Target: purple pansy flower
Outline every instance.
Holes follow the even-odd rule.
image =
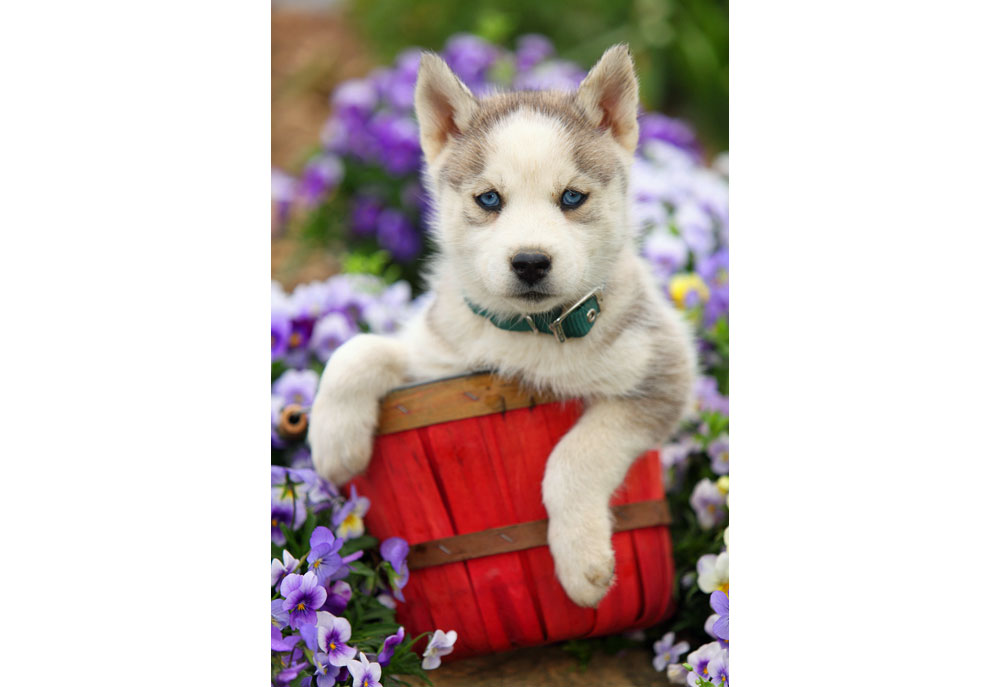
[[[707,667],[708,675],[714,684],[721,685],[729,685],[729,654],[728,650],[724,649],[712,658]]]
[[[383,666],[388,666],[394,654],[396,647],[401,644],[404,638],[404,629],[401,625],[395,633],[387,637],[384,641],[377,656],[377,662]]]
[[[272,360],[280,359],[288,350],[289,341],[292,331],[292,324],[291,319],[287,311],[280,306],[276,306],[272,298],[271,315],[271,350]]]
[[[531,69],[554,53],[554,48],[551,42],[547,37],[537,34],[525,34],[518,38],[515,53],[515,64],[518,71],[523,72]]]
[[[515,77],[513,87],[518,90],[546,90],[575,91],[587,73],[573,62],[561,60],[550,60],[539,65],[530,71],[519,74]]]
[[[309,650],[313,651],[312,658],[315,669],[314,674],[316,687],[331,687],[336,684],[339,669],[330,665],[328,656],[322,652],[317,652],[312,645]],[[311,687],[312,683],[311,678],[303,681],[302,687]]]
[[[697,272],[708,285],[714,286],[728,283],[729,257],[727,248],[723,248],[700,261],[697,267]]]
[[[480,95],[486,89],[486,74],[500,55],[498,48],[490,43],[476,36],[468,34],[458,34],[448,40],[442,52],[442,57],[455,73],[470,89],[475,94]]]
[[[374,333],[388,333],[396,330],[399,324],[406,319],[412,306],[412,297],[410,285],[405,281],[400,281],[384,289],[380,295],[365,305],[362,315],[363,319]]]
[[[283,652],[292,651],[301,639],[300,635],[293,633],[287,637],[283,637],[281,629],[272,624],[271,627],[271,651]]]
[[[332,524],[336,527],[336,533],[338,537],[349,539],[360,537],[364,532],[363,518],[367,513],[370,506],[369,498],[357,496],[356,488],[352,483],[350,497],[334,516]]]
[[[422,52],[418,49],[410,49],[399,54],[392,69],[379,70],[378,88],[383,98],[389,106],[399,112],[409,114],[413,111],[414,94]]]
[[[271,465],[271,487],[280,486],[284,489],[282,498],[291,499],[293,493],[289,490],[294,490],[295,498],[302,498],[308,489],[312,488],[318,479],[314,471],[310,469],[291,469],[275,465]]]
[[[323,314],[326,300],[326,286],[320,282],[315,281],[298,285],[292,292],[289,298],[293,320],[306,320],[313,321]],[[298,343],[304,344],[308,341],[308,337],[303,341]]]
[[[441,657],[449,654],[453,652],[455,643],[457,639],[457,631],[451,630],[446,633],[439,629],[437,629],[431,638],[423,654],[422,668],[425,670],[437,669],[441,664]]]
[[[668,632],[661,639],[654,644],[654,653],[653,666],[658,671],[664,671],[668,664],[679,663],[681,657],[690,650],[690,646],[687,642],[683,641],[674,644],[674,640],[675,636],[673,632]]]
[[[714,633],[718,638],[729,641],[729,602],[728,595],[722,591],[714,591],[710,597],[710,604],[712,609],[719,614],[719,618],[713,626]]]
[[[326,600],[326,590],[319,582],[315,572],[309,571],[305,575],[293,574],[287,575],[282,582],[280,588],[281,595],[286,599],[281,606],[289,613],[289,624],[295,630],[307,624],[315,624],[317,616],[316,610],[322,607]]]
[[[293,573],[298,566],[298,560],[288,550],[283,550],[283,561],[276,559],[272,559],[271,568],[271,586],[273,587],[278,584],[288,574]]]
[[[688,655],[687,662],[693,667],[693,671],[687,674],[687,679],[690,687],[697,687],[697,680],[699,677],[704,680],[709,678],[709,663],[713,659],[723,650],[719,642],[711,642],[700,647]]]
[[[384,540],[380,546],[380,553],[383,559],[390,564],[391,570],[388,576],[393,595],[398,601],[405,601],[401,591],[409,581],[409,572],[406,560],[409,550],[408,542],[398,537],[391,537]]]
[[[694,510],[700,527],[707,530],[722,524],[726,519],[725,496],[714,481],[704,478],[696,484],[690,499],[690,505]]]
[[[418,231],[401,211],[391,208],[382,211],[378,218],[376,232],[379,245],[390,252],[395,259],[405,262],[410,261],[419,255],[421,247],[421,238]]]
[[[705,327],[711,327],[719,318],[728,314],[729,306],[729,261],[728,248],[723,248],[700,262],[697,268],[699,274],[710,288],[710,297],[705,306]]]
[[[302,370],[288,369],[272,384],[272,394],[280,397],[288,404],[297,404],[301,406],[310,406],[313,401],[319,381],[318,373],[310,369]]]
[[[640,145],[650,140],[660,140],[686,152],[696,160],[701,157],[701,149],[696,137],[692,128],[683,121],[671,118],[656,112],[643,113],[639,118],[640,134],[639,141]]]
[[[286,668],[279,672],[275,677],[275,681],[277,685],[286,685],[297,678],[301,672],[309,663],[305,661],[298,661],[291,664]]]
[[[271,471],[272,488],[271,492],[272,508],[272,539],[279,545],[284,545],[284,537],[279,526],[281,522],[293,529],[300,527],[306,518],[306,504],[308,491],[313,488],[317,479],[314,471],[289,469],[278,466],[272,466]]]
[[[353,679],[353,683],[352,687],[383,687],[379,681],[381,676],[382,666],[377,662],[371,664],[363,652],[358,654],[359,660],[352,660],[347,662],[347,667]]]
[[[343,682],[348,679],[349,674],[346,668],[332,665],[328,654],[316,650],[316,626],[308,626],[312,631],[312,644],[308,646],[313,653],[313,662],[315,666],[316,687],[332,687],[337,683]],[[309,683],[303,682],[303,687],[309,687]]]
[[[322,362],[327,362],[333,351],[358,332],[356,328],[342,313],[333,312],[326,315],[315,324],[309,346],[315,356]]]
[[[325,611],[320,611],[315,622],[318,651],[326,653],[331,665],[341,667],[345,666],[349,660],[354,658],[357,653],[357,649],[347,645],[351,637],[351,626],[347,619],[335,616]]]
[[[283,607],[284,599],[275,599],[271,601],[271,616],[273,620],[272,624],[280,628],[283,628],[289,625],[289,614]]]
[[[344,175],[344,166],[339,157],[330,153],[325,153],[311,159],[306,165],[302,177],[300,189],[306,203],[311,206],[315,206],[328,194],[331,189],[340,183]]]
[[[314,467],[308,446],[300,444],[292,450],[289,461],[292,468],[297,469],[307,469],[312,470]],[[316,490],[315,486],[310,492],[310,504],[317,510],[322,509],[322,505],[312,499],[312,493]]]
[[[686,436],[677,439],[674,443],[663,446],[660,450],[660,459],[664,489],[670,490],[683,484],[688,469],[689,457],[698,447],[692,437]]]
[[[728,398],[720,394],[718,390],[718,383],[714,377],[702,376],[697,380],[695,391],[699,408],[703,411],[712,411],[721,413],[723,415],[728,416],[729,412],[729,403]]]
[[[327,585],[327,600],[322,609],[336,615],[341,615],[346,608],[352,596],[352,590],[349,584],[342,580],[335,580]]]
[[[352,274],[335,276],[325,282],[327,293],[325,308],[325,312],[339,312],[343,314],[356,325],[356,321],[368,303],[375,299],[377,294],[383,287],[382,282],[373,275]]]
[[[715,247],[715,241],[712,218],[701,206],[691,202],[683,202],[676,209],[674,215],[674,221],[683,239],[692,252],[700,258],[706,258]]]
[[[389,173],[396,176],[403,176],[415,172],[420,169],[421,153],[419,131],[416,121],[409,115],[400,115],[383,112],[374,116],[369,125],[371,133],[380,147],[380,162]]]
[[[642,246],[643,255],[652,263],[659,277],[665,278],[686,267],[688,259],[688,249],[682,240],[665,229],[659,229],[651,232]]]
[[[341,83],[332,94],[331,101],[340,116],[345,117],[354,117],[360,119],[367,117],[374,111],[378,100],[378,94],[373,83],[366,79],[351,79]]]
[[[308,492],[308,498],[311,505],[317,510],[323,510],[331,505],[335,499],[339,496],[339,491],[336,486],[325,479],[317,477],[315,482]],[[304,449],[307,453],[309,449]],[[311,465],[311,456],[309,462]]]
[[[342,538],[335,538],[331,530],[327,527],[319,526],[314,529],[310,539],[310,550],[307,557],[309,571],[315,572],[321,584],[325,584],[331,577],[339,577],[346,576],[345,560],[337,553],[345,542]],[[356,560],[358,556],[352,556],[349,560]]]
[[[281,528],[282,524],[293,530],[301,526],[306,518],[306,512],[305,503],[301,500],[293,502],[274,498],[275,494],[281,491],[277,488],[272,488],[271,517],[271,531],[272,541],[282,547],[286,541],[285,536]]]
[[[729,473],[729,458],[728,435],[723,435],[711,442],[707,447],[707,451],[711,459],[711,468],[717,474],[721,475]]]

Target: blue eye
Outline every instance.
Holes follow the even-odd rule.
[[[563,208],[570,209],[578,207],[583,204],[587,197],[587,195],[574,190],[568,189],[564,191],[561,200],[561,204]]]
[[[489,191],[474,197],[479,206],[486,210],[493,211],[498,211],[501,204],[501,199],[499,195],[496,191]]]

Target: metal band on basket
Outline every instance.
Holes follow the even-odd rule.
[[[529,522],[464,534],[430,541],[412,545],[407,560],[408,567],[413,570],[505,553],[514,552],[547,545],[547,531],[548,519]],[[619,532],[670,524],[670,516],[666,501],[657,499],[616,506],[611,508],[614,518],[613,532]]]

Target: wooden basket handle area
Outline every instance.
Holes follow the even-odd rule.
[[[547,546],[547,533],[548,519],[529,522],[464,534],[413,545],[407,559],[408,567],[412,570],[499,554],[514,552],[537,547]],[[625,504],[612,507],[614,519],[614,533],[649,527],[667,525],[671,522],[666,500],[658,499]]]
[[[525,390],[517,381],[500,378],[488,372],[482,372],[399,388],[389,393],[382,402],[378,430],[380,435],[393,433],[448,421],[475,417],[557,401],[554,395],[544,392]]]

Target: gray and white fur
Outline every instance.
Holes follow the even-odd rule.
[[[415,97],[422,146],[427,164],[425,182],[436,210],[432,232],[438,251],[427,276],[434,297],[396,336],[358,335],[339,348],[326,365],[312,410],[308,437],[317,471],[339,485],[366,468],[370,458],[381,397],[398,385],[487,368],[566,398],[583,398],[586,411],[550,454],[541,490],[549,519],[548,540],[558,578],[570,598],[581,606],[597,606],[613,582],[612,518],[608,502],[637,455],[668,440],[691,405],[696,359],[689,327],[666,301],[637,252],[628,214],[629,171],[638,140],[638,86],[628,48],[620,44],[608,50],[574,93],[514,92],[476,98],[438,56],[428,53],[422,57]],[[470,310],[466,299],[498,315],[516,317],[571,304],[596,287],[604,288],[603,312],[587,336],[560,343],[554,336],[502,330]],[[528,282],[511,265],[515,254],[543,254],[549,263]],[[493,190],[503,199],[499,211],[483,209],[475,198]],[[572,210],[560,203],[567,188],[587,196],[583,204]]]

